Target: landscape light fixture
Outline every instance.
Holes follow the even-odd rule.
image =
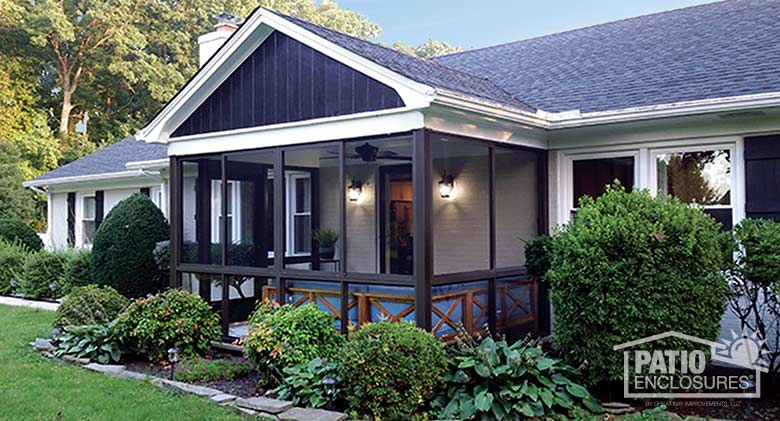
[[[442,198],[450,198],[454,190],[454,177],[451,175],[446,175],[446,173],[438,183],[439,185],[439,193]]]
[[[169,361],[171,365],[170,374],[170,380],[174,380],[174,375],[176,363],[178,361],[178,357],[179,351],[177,348],[170,348],[168,351],[168,361]]]

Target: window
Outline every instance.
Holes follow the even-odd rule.
[[[82,200],[82,244],[87,245],[92,243],[96,229],[96,199],[94,195],[84,196]]]
[[[311,240],[312,236],[311,225],[312,220],[311,209],[311,178],[309,173],[303,172],[289,172],[286,174],[287,180],[288,219],[287,228],[287,245],[288,255],[302,255],[311,253]]]
[[[237,243],[241,241],[240,216],[240,206],[238,206],[240,201],[241,187],[239,182],[233,181],[228,181],[227,190],[227,196],[229,199],[227,203],[227,223],[229,228],[228,237],[228,243]],[[212,180],[212,185],[211,189],[212,197],[212,226],[212,243],[220,243],[222,222],[221,185],[221,180]]]
[[[721,223],[724,229],[730,229],[732,225],[732,168],[731,158],[732,154],[729,148],[722,149],[660,152],[655,155],[656,173],[656,187],[659,194],[674,196],[685,203],[702,205],[705,211]]]
[[[573,179],[573,207],[577,209],[580,198],[587,195],[593,198],[596,198],[603,194],[607,185],[611,184],[616,180],[629,189],[634,185],[634,157],[615,157],[613,158],[603,158],[574,160],[572,173]]]

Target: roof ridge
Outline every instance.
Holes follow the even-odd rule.
[[[675,13],[685,10],[709,7],[726,3],[737,2],[741,0],[718,0],[707,3],[694,5],[668,10],[644,14],[591,25],[555,32],[548,34],[535,36],[528,38],[491,45],[447,54],[441,56],[433,57],[433,61],[443,58],[448,58],[461,55],[517,44],[570,33],[587,30],[604,26],[660,15]]]
[[[395,54],[399,54],[418,61],[427,65],[431,65],[445,71],[466,76],[470,78],[485,82],[504,93],[510,98],[515,101],[520,105],[534,109],[536,108],[512,94],[489,78],[485,76],[480,76],[473,73],[451,67],[433,60],[412,55],[400,50],[395,49],[382,44],[357,37],[304,19],[267,8],[263,7],[261,8],[275,14],[312,25],[324,30],[344,36],[362,43],[368,44],[374,47],[378,47]]]

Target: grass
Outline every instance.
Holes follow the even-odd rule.
[[[50,331],[55,313],[0,305],[0,420],[145,420],[190,420],[197,419],[220,420],[245,420],[233,409],[220,407],[204,399],[162,390],[151,384],[113,377],[48,360],[33,351],[28,344],[37,337],[45,337]]]

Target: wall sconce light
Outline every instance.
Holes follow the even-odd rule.
[[[442,198],[450,198],[454,189],[454,178],[452,175],[448,175],[444,174],[439,182],[439,193]]]
[[[348,187],[348,198],[350,202],[360,202],[362,195],[362,182],[353,180],[352,183]]]

